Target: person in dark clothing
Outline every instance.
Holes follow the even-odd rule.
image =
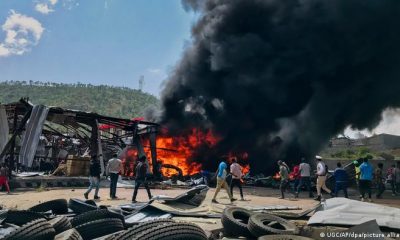
[[[146,179],[147,173],[147,166],[145,162],[146,161],[146,157],[145,156],[141,156],[138,160],[138,162],[135,168],[135,186],[133,195],[132,199],[132,203],[137,203],[136,198],[139,187],[143,184],[147,192],[149,200],[150,198],[151,200],[152,196]]]
[[[85,199],[88,199],[88,196],[94,187],[95,189],[94,199],[97,200],[101,198],[98,196],[100,181],[100,176],[101,170],[100,163],[96,155],[93,155],[90,163],[89,176],[90,185],[88,189],[84,194]]]
[[[347,188],[348,180],[348,176],[347,172],[343,169],[341,164],[339,161],[337,164],[337,167],[334,172],[335,184],[335,197],[337,197],[340,190],[343,190],[345,197],[346,198],[348,198]]]
[[[375,171],[375,180],[377,189],[377,193],[376,196],[378,199],[381,198],[382,195],[385,190],[385,178],[383,174],[383,163],[378,163],[378,167]]]
[[[117,153],[113,154],[113,158],[109,160],[106,169],[106,174],[110,176],[110,199],[118,199],[118,197],[116,195],[117,187],[117,183],[119,178],[120,172],[122,175],[124,168],[123,170],[122,162],[118,157]]]

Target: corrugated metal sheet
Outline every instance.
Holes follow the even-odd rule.
[[[38,145],[42,131],[49,109],[42,105],[37,105],[33,107],[31,115],[29,120],[26,126],[26,130],[23,135],[22,139],[21,148],[19,155],[19,161],[23,166],[30,167],[32,166],[33,161]]]

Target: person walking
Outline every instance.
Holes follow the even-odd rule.
[[[359,185],[361,197],[361,201],[364,201],[365,199],[365,194],[368,193],[369,201],[372,202],[371,193],[371,184],[373,177],[373,168],[371,165],[368,161],[368,157],[367,157],[363,159],[363,163],[360,166],[360,176]]]
[[[279,160],[278,161],[279,170],[280,176],[280,185],[281,197],[279,197],[279,199],[283,199],[285,198],[284,193],[289,185],[289,171],[288,167],[283,161]]]
[[[378,167],[375,171],[375,180],[377,191],[376,198],[378,199],[382,198],[382,195],[385,190],[385,178],[383,174],[383,163],[378,163]]]
[[[396,167],[394,164],[387,170],[387,181],[391,186],[392,192],[392,196],[396,196],[396,190],[394,178],[395,178],[394,175],[394,171]]]
[[[397,162],[396,167],[393,172],[394,180],[394,186],[396,194],[396,195],[400,193],[400,162]]]
[[[342,165],[339,161],[337,164],[337,167],[334,172],[335,184],[335,192],[334,190],[335,197],[338,197],[338,192],[341,190],[343,190],[345,198],[348,198],[347,185],[348,187],[348,175],[346,171],[342,168]]]
[[[138,160],[137,164],[135,168],[135,186],[132,199],[132,203],[136,203],[137,202],[136,199],[138,190],[141,184],[142,185],[143,184],[147,192],[148,197],[150,201],[152,198],[152,197],[147,181],[146,176],[147,178],[147,171],[146,158],[145,156],[141,156]]]
[[[233,190],[234,186],[237,186],[239,188],[240,192],[241,200],[244,201],[243,193],[242,188],[242,184],[241,179],[243,175],[242,171],[242,167],[238,164],[237,159],[232,159],[232,163],[230,167],[230,172],[232,175],[231,183],[230,186],[231,196],[233,196]]]
[[[306,188],[309,193],[309,197],[312,198],[314,197],[313,194],[311,186],[311,178],[310,180],[311,174],[311,168],[309,164],[307,163],[305,158],[302,158],[299,167],[300,175],[300,179],[299,184],[296,190],[295,197],[297,198],[303,186],[306,186]]]
[[[113,154],[113,158],[109,160],[106,168],[106,172],[110,177],[110,182],[111,180],[110,187],[110,198],[113,199],[117,199],[118,197],[116,196],[117,184],[119,173],[123,171],[122,165],[122,161],[116,157],[118,157],[118,155],[117,154]]]
[[[359,182],[360,178],[360,166],[363,160],[362,159],[362,158],[357,159],[359,160],[354,160],[353,162],[355,173],[355,178],[358,189],[360,186]],[[359,197],[360,199],[362,198],[361,193]]]
[[[222,187],[227,191],[231,203],[236,200],[232,197],[231,193],[228,188],[228,185],[226,181],[227,171],[226,172],[227,166],[227,164],[223,161],[221,161],[218,168],[217,173],[217,178],[216,176],[217,182],[216,189],[213,197],[212,200],[213,203],[218,203],[216,199],[217,196]]]
[[[10,189],[8,181],[9,177],[8,178],[9,173],[9,169],[8,168],[5,164],[6,163],[1,163],[0,166],[0,187],[5,186],[7,191],[7,194],[10,194]]]
[[[316,156],[317,166],[316,175],[317,173],[317,187],[316,185],[317,191],[317,197],[313,199],[320,202],[322,199],[322,189],[324,190],[332,196],[330,197],[334,197],[334,195],[332,191],[326,186],[326,181],[327,169],[326,164],[322,161],[322,157],[318,156]]]
[[[89,179],[90,185],[86,192],[84,194],[85,199],[88,199],[88,196],[94,187],[95,188],[95,192],[94,197],[95,200],[99,200],[101,198],[98,196],[100,181],[100,176],[101,170],[100,163],[97,157],[97,155],[93,155],[91,160],[90,162],[89,175]]]
[[[295,192],[297,192],[298,185],[299,187],[301,177],[300,172],[300,165],[296,165],[298,164],[294,165],[292,175],[294,179],[293,192],[297,193]]]

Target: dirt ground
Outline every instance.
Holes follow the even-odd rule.
[[[298,207],[302,209],[291,212],[301,212],[317,205],[319,203],[307,197],[309,193],[301,193],[299,199],[294,199],[292,194],[287,194],[287,199],[278,199],[280,192],[276,189],[252,187],[245,187],[244,192],[246,201],[237,201],[230,205],[227,194],[224,189],[220,192],[217,198],[218,204],[210,203],[214,193],[214,189],[209,190],[206,198],[202,204],[201,208],[211,212],[221,212],[228,206],[259,207],[264,207],[276,205]],[[83,193],[87,190],[84,188],[54,188],[40,191],[36,190],[22,190],[16,191],[9,195],[0,192],[0,205],[6,208],[26,209],[39,203],[54,199],[63,198],[67,199],[72,198],[76,198],[83,199]],[[98,205],[115,206],[126,203],[130,203],[133,191],[133,188],[117,188],[117,196],[122,199],[116,200],[108,200],[109,188],[101,188],[99,193],[101,200],[97,202]],[[221,229],[222,225],[220,219],[210,218],[202,218],[174,217],[175,220],[183,221],[187,221],[198,224],[202,228],[211,234],[213,230]],[[381,204],[394,207],[400,207],[400,198],[391,196],[391,192],[386,191],[383,199],[374,199],[375,203]],[[175,197],[188,189],[170,188],[172,189],[152,189],[152,196],[165,195]],[[145,189],[140,189],[136,200],[144,202],[148,200]],[[327,232],[332,231],[327,227],[322,227],[317,231],[312,229],[311,236],[318,236],[319,232]],[[359,198],[358,192],[354,190],[349,192],[350,198],[355,199]],[[307,221],[303,220],[299,220],[295,222],[299,226],[305,226]],[[239,198],[239,193],[235,190],[234,197]],[[93,191],[90,197],[93,198]]]
[[[45,189],[40,191],[36,190],[17,190],[9,195],[3,192],[0,193],[0,204],[7,208],[26,209],[41,202],[61,198],[78,198],[83,199],[83,194],[86,188],[54,188],[52,189]],[[293,199],[292,194],[287,194],[287,199],[277,199],[280,195],[279,191],[275,189],[255,187],[246,187],[244,190],[245,199],[249,201],[238,201],[233,204],[237,206],[250,205],[262,206],[269,205],[284,205],[301,207],[303,210],[317,204],[314,200],[307,198],[308,193],[300,193],[299,199]],[[133,192],[133,188],[118,188],[117,195],[121,200],[109,200],[109,189],[105,188],[101,188],[99,192],[101,199],[98,203],[100,205],[106,205],[113,206],[130,202]],[[382,199],[373,198],[374,203],[382,204],[387,206],[400,207],[400,198],[391,196],[390,192],[386,191]],[[175,188],[173,189],[152,189],[152,196],[160,195],[177,196],[188,189],[181,189]],[[221,203],[216,205],[225,205],[229,203],[226,192],[222,189],[217,198]],[[140,189],[137,198],[138,201],[147,201],[147,195],[144,189]],[[215,189],[209,189],[205,203],[210,203]],[[351,199],[358,199],[358,192],[349,190],[349,194]],[[235,197],[239,199],[238,191],[234,191]],[[93,190],[89,197],[93,199]],[[326,198],[329,195],[325,194]]]

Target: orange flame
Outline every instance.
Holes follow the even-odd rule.
[[[214,134],[211,130],[204,132],[197,129],[192,129],[188,134],[173,137],[164,132],[159,135],[156,140],[157,152],[157,157],[163,164],[167,164],[175,166],[181,169],[183,176],[196,174],[200,172],[202,168],[201,163],[193,161],[193,155],[200,146],[206,145],[211,148],[215,146],[220,140],[220,138]],[[122,159],[125,165],[125,175],[130,176],[134,176],[133,169],[134,162],[136,159],[137,153],[137,149],[128,149],[127,152],[123,154]],[[148,159],[151,159],[151,152],[148,139],[143,139],[144,150]],[[161,168],[161,171],[164,176],[171,176],[177,174],[176,170],[168,168]],[[248,164],[243,167],[243,173],[246,174],[250,169]],[[229,159],[236,157],[234,154],[228,153]],[[239,157],[247,160],[247,155],[246,153]],[[150,166],[152,164],[150,160],[149,162]]]

